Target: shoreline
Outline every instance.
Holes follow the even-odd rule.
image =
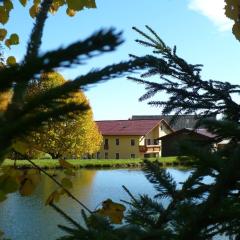
[[[139,168],[143,167],[144,163],[143,164],[143,159],[108,159],[110,160],[104,159],[66,159],[66,161],[73,165],[73,169],[81,169],[85,168],[90,169],[90,168],[94,169],[111,168]],[[158,159],[147,159],[152,162],[158,161],[162,167],[185,167],[192,166],[191,162],[184,161],[180,161],[177,157],[163,157]],[[36,159],[38,160],[31,160],[40,167],[44,169],[63,169],[63,168],[56,159]],[[19,169],[30,169],[35,168],[26,160],[16,160],[16,167]],[[14,166],[15,161],[10,159],[5,159],[2,165],[4,167],[9,167]]]

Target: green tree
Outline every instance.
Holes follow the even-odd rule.
[[[158,93],[165,92],[170,95],[168,100],[150,101],[148,104],[159,107],[163,107],[163,114],[201,114],[201,118],[198,123],[205,126],[208,131],[216,135],[215,142],[228,138],[229,142],[224,148],[214,152],[207,142],[200,145],[194,141],[182,143],[182,148],[187,156],[179,159],[194,161],[194,166],[190,175],[185,181],[178,184],[166,170],[161,168],[159,162],[151,163],[146,161],[145,169],[146,176],[156,189],[156,194],[153,199],[146,195],[134,196],[124,187],[131,198],[130,208],[125,219],[127,224],[117,228],[105,219],[100,218],[97,213],[88,217],[83,213],[87,228],[71,222],[73,227],[58,226],[69,234],[61,239],[114,239],[145,240],[174,239],[179,240],[194,239],[199,240],[216,239],[223,235],[231,239],[240,239],[240,205],[239,201],[240,189],[240,104],[233,99],[233,95],[240,95],[240,86],[224,82],[212,80],[202,80],[200,75],[202,65],[189,63],[177,55],[176,48],[170,49],[151,28],[147,27],[149,34],[144,33],[138,29],[134,28],[144,39],[136,42],[152,49],[155,55],[148,55],[149,70],[138,78],[129,77],[129,79],[146,86],[146,92],[139,101],[147,100]],[[211,116],[218,114],[224,115],[223,119],[207,120]],[[145,80],[152,76],[159,76],[160,82]],[[66,217],[64,212],[58,211],[61,215]],[[131,56],[136,60],[138,56]],[[168,201],[163,204],[163,199]],[[206,178],[211,179],[206,182]]]
[[[91,154],[96,153],[99,149],[102,141],[102,137],[93,118],[93,114],[90,106],[89,109],[84,112],[77,111],[69,115],[63,116],[57,122],[50,119],[41,127],[32,132],[24,139],[31,147],[51,154],[53,158],[72,157],[81,157],[86,154]],[[66,82],[62,75],[56,72],[43,73],[39,81],[35,81],[29,86],[28,97],[30,97],[55,87],[63,85]],[[72,103],[80,104],[83,103],[89,106],[89,104],[83,92],[78,90],[68,95],[70,96],[64,100],[67,104]],[[45,111],[43,110],[40,105],[39,110]]]

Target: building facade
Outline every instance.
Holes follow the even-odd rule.
[[[214,149],[214,148],[218,147],[214,145],[214,139],[215,135],[209,132],[205,129],[188,129],[184,128],[184,129],[179,130],[164,136],[160,137],[162,149],[161,156],[164,157],[175,156],[186,155],[181,147],[181,144],[187,141],[189,144],[189,142],[193,143],[194,142],[203,146],[208,146]]]
[[[159,138],[173,132],[172,128],[169,126],[165,120],[116,120],[112,121],[98,121],[96,122],[100,131],[103,136],[103,143],[100,150],[96,155],[96,158],[105,159],[126,159],[133,158],[156,157],[161,156],[161,142]]]

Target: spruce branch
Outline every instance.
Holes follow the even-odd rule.
[[[53,1],[54,0],[43,0],[40,6],[40,9],[38,15],[37,13],[35,24],[33,28],[32,32],[30,36],[28,45],[24,62],[29,62],[39,55],[39,49],[41,45],[41,41],[43,33],[44,25],[46,21],[48,12]]]
[[[11,67],[0,69],[0,91],[3,91],[9,88],[11,88],[13,83],[17,83],[22,79],[26,79],[26,81],[30,81],[33,77],[43,72],[47,72],[60,67],[71,67],[73,63],[78,64],[82,63],[82,59],[86,60],[91,58],[94,56],[102,54],[110,51],[114,51],[122,42],[121,36],[121,32],[116,32],[113,28],[108,30],[100,30],[92,35],[84,41],[78,41],[64,48],[60,48],[56,50],[48,52],[40,56],[35,57],[34,61],[23,63]]]
[[[79,229],[82,229],[81,225],[80,225],[73,219],[61,209],[55,204],[53,203],[48,204],[57,212],[72,225]]]
[[[39,12],[36,18],[35,25],[30,36],[28,46],[24,60],[24,62],[29,63],[34,62],[35,58],[39,57],[38,56],[38,52],[41,44],[41,40],[43,32],[44,25],[47,18],[47,14],[50,7],[53,1],[54,0],[44,0],[41,4]],[[17,84],[14,87],[14,92],[11,103],[9,107],[11,109],[14,111],[21,107],[26,90],[29,78],[23,78],[19,81],[15,83]]]
[[[144,161],[145,164],[144,171],[148,180],[153,184],[156,189],[158,193],[154,196],[156,197],[154,198],[170,197],[173,199],[174,199],[178,196],[177,195],[176,183],[170,174],[166,172],[166,170],[161,168],[159,164],[160,163],[154,162],[156,163],[151,163],[148,161]]]
[[[38,103],[41,102],[42,105],[45,106],[50,102],[56,98],[60,99],[66,97],[69,93],[73,92],[77,89],[81,88],[82,89],[87,90],[89,86],[98,83],[123,76],[136,70],[139,70],[147,66],[148,62],[145,62],[145,58],[135,60],[126,62],[122,62],[118,64],[114,64],[98,70],[93,70],[85,75],[77,77],[75,80],[69,81],[62,85],[51,89],[30,99],[29,102],[24,105],[22,109],[19,113],[20,116],[27,113],[38,107]]]
[[[200,74],[202,65],[198,64],[190,64],[182,58],[177,55],[175,46],[172,51],[172,49],[166,45],[158,35],[151,28],[147,26],[147,30],[150,31],[150,35],[146,34],[140,30],[134,27],[134,30],[138,32],[145,40],[138,40],[139,43],[152,48],[156,54],[160,55],[160,58],[155,58],[156,61],[149,66],[149,70],[141,75],[143,78],[155,75],[159,75],[161,82],[159,83],[147,81],[145,79],[133,78],[130,77],[129,79],[145,85],[147,92],[139,99],[142,101],[150,98],[160,92],[165,92],[171,96],[169,101],[152,101],[148,104],[163,106],[163,111],[166,115],[180,110],[182,114],[192,113],[195,114],[201,112],[204,117],[212,115],[216,113],[221,113],[228,116],[229,120],[240,120],[240,105],[232,99],[232,94],[240,94],[240,85],[233,85],[227,82],[222,82],[210,79],[210,81],[202,80]],[[137,58],[137,55],[132,57]]]

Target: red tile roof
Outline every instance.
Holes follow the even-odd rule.
[[[161,122],[161,120],[111,120],[113,121],[110,120],[106,121],[96,121],[98,127],[102,135],[128,135],[126,136],[132,135],[141,136],[145,135],[149,132]]]

